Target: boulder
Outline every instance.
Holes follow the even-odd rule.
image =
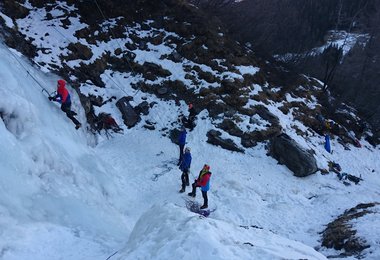
[[[18,2],[16,1],[2,1],[2,12],[7,15],[12,17],[15,19],[24,18],[28,16],[29,12],[28,8],[25,7]]]
[[[241,144],[246,148],[252,147],[256,146],[258,142],[262,142],[278,135],[281,133],[281,127],[277,126],[273,127],[269,127],[268,129],[260,131],[246,132],[241,136]]]
[[[159,45],[163,43],[164,35],[165,34],[161,33],[151,39],[152,44],[157,45]]]
[[[213,83],[216,82],[216,78],[215,75],[214,75],[210,72],[206,72],[201,70],[201,71],[198,72],[198,74],[199,78],[204,80],[209,83]]]
[[[116,105],[122,114],[122,117],[124,121],[124,124],[129,128],[130,128],[136,125],[141,119],[139,115],[136,112],[133,107],[129,104],[130,98],[126,97],[124,97],[122,98],[116,102]]]
[[[121,48],[118,48],[114,50],[114,54],[117,56],[121,54],[122,52]]]
[[[223,80],[221,83],[221,93],[226,94],[232,94],[232,95],[237,93],[239,89],[239,86],[233,80],[229,79],[230,80]]]
[[[174,51],[175,52],[172,52],[170,56],[174,62],[178,62],[177,63],[182,61],[182,57],[178,52]]]
[[[147,120],[143,126],[145,128],[149,130],[155,130],[156,128],[154,124],[155,123],[152,123],[148,121]]]
[[[96,95],[89,94],[88,98],[90,101],[92,105],[100,107],[103,105],[103,98],[100,96],[94,96]]]
[[[148,102],[146,101],[141,102],[140,104],[135,107],[136,112],[137,112],[144,115],[148,115],[149,113],[150,106]]]
[[[157,94],[161,96],[166,95],[169,91],[167,87],[161,87],[157,89]]]
[[[93,55],[93,54],[90,48],[78,42],[76,43],[70,43],[67,48],[68,49],[72,52],[67,58],[69,60],[81,59],[84,60],[90,60]]]
[[[149,79],[151,80],[155,80],[157,77],[167,77],[172,75],[172,73],[171,72],[167,70],[162,68],[161,65],[149,62],[144,62],[143,66],[143,70],[144,76]],[[147,77],[152,77],[150,78]]]
[[[203,102],[206,104],[206,109],[208,110],[209,114],[210,117],[213,118],[217,117],[218,115],[223,113],[226,111],[228,111],[229,107],[225,103],[216,101],[214,100],[216,99],[211,96],[207,98],[205,98]]]
[[[128,42],[124,44],[126,45],[125,46],[128,50],[132,51],[137,49],[136,45],[134,43]]]
[[[216,130],[210,130],[207,134],[208,139],[207,142],[214,145],[220,146],[225,149],[232,151],[241,152],[243,153],[244,152],[241,148],[237,147],[233,140],[229,139],[225,139],[221,138],[221,132],[220,132]]]
[[[295,176],[300,177],[304,177],[310,175],[314,173],[318,170],[315,158],[314,157],[311,152],[307,151],[301,147],[292,139],[288,135],[284,134],[281,134],[276,137],[271,139],[269,147],[269,154],[279,162],[279,163],[284,164],[293,172]]]
[[[179,142],[178,142],[181,130],[180,132],[180,130],[175,128],[175,129],[170,130],[169,133],[169,137],[171,141],[175,144],[179,145]]]
[[[237,112],[235,109],[231,108],[228,109],[228,110],[224,112],[224,117],[233,117]]]
[[[257,114],[262,118],[265,120],[269,121],[272,125],[279,125],[279,121],[278,117],[271,113],[265,106],[261,105],[257,105],[253,108],[255,109]]]
[[[148,48],[148,46],[146,42],[142,40],[140,40],[140,42],[138,44],[139,49],[143,50],[147,50]]]
[[[218,127],[222,129],[230,134],[234,136],[240,137],[243,135],[243,131],[230,119],[224,119],[222,123],[218,124]]]

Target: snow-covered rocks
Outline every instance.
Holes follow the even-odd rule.
[[[351,256],[355,256],[359,257],[363,250],[372,247],[372,250],[368,250],[370,254],[375,254],[370,257],[375,257],[372,259],[378,259],[379,254],[374,252],[373,247],[378,247],[379,237],[373,237],[367,232],[371,230],[378,230],[378,226],[375,221],[370,225],[362,219],[364,218],[373,219],[378,218],[380,213],[380,203],[365,203],[357,205],[356,207],[347,210],[336,219],[328,224],[322,235],[322,246],[329,248],[333,248],[336,250],[342,250],[340,256],[344,257]]]

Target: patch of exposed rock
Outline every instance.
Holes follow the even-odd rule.
[[[342,253],[338,256],[330,256],[333,257],[340,257],[355,256],[359,257],[361,252],[365,249],[370,247],[367,243],[366,239],[361,237],[356,236],[357,232],[352,225],[352,221],[356,220],[368,214],[379,214],[371,210],[374,206],[379,205],[379,203],[367,203],[363,204],[359,204],[355,207],[345,211],[345,212],[336,219],[327,225],[326,229],[322,233],[322,247],[333,248],[336,250],[344,250],[344,253]]]

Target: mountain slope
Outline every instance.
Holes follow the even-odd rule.
[[[216,247],[215,258],[230,259],[224,256],[274,258],[324,258],[311,247],[315,247],[326,255],[337,254],[320,247],[320,232],[324,230],[324,226],[345,210],[359,204],[379,201],[378,185],[379,151],[363,140],[361,149],[348,145],[351,150],[346,150],[336,139],[332,140],[333,154],[324,151],[322,136],[303,124],[302,116],[313,117],[322,107],[314,95],[319,83],[315,80],[276,70],[273,66],[243,57],[244,64],[216,60],[217,66],[212,67],[183,57],[177,62],[167,59],[177,47],[148,43],[132,51],[136,56],[130,68],[122,69],[128,62],[113,62],[121,41],[129,42],[129,37],[111,41],[98,30],[97,37],[104,37],[103,41],[89,43],[94,56],[88,61],[77,52],[69,51],[70,41],[63,41],[56,31],[62,29],[73,42],[85,43],[82,37],[74,37],[85,27],[71,1],[51,1],[47,20],[39,15],[47,7],[33,8],[29,2],[24,4],[29,11],[20,19],[6,19],[8,28],[16,25],[33,43],[25,46],[33,46],[39,50],[32,60],[44,71],[56,68],[72,83],[69,89],[74,99],[74,109],[84,124],[90,113],[110,112],[119,123],[124,121],[115,104],[118,99],[126,95],[133,96],[133,106],[146,101],[150,104],[149,113],[131,129],[124,126],[124,135],[114,134],[109,140],[103,131],[93,135],[85,127],[77,131],[56,104],[49,102],[40,88],[16,61],[6,47],[2,48],[1,80],[8,83],[0,90],[5,98],[0,100],[2,150],[1,173],[6,173],[1,181],[2,228],[5,239],[0,240],[2,257],[6,259],[27,259],[32,254],[38,259],[60,258],[69,259],[84,259],[105,258],[118,251],[117,257],[123,259],[135,257],[149,259],[160,248],[158,257],[191,258],[194,251],[172,250],[183,244],[186,248],[198,248],[198,239],[210,247]],[[198,220],[198,215],[188,212],[185,206],[186,195],[179,195],[180,173],[176,165],[178,149],[169,139],[170,130],[179,126],[178,116],[184,113],[188,101],[194,101],[199,110],[197,125],[188,135],[187,145],[191,147],[193,158],[190,177],[194,179],[205,162],[210,164],[213,174],[210,195],[210,206],[218,209],[207,219]],[[320,168],[326,168],[328,160],[339,162],[343,170],[361,177],[365,180],[358,185],[345,186],[333,173],[327,175],[316,174],[302,179],[294,177],[287,168],[266,155],[264,140],[277,133],[279,129],[288,134],[304,148],[313,149]],[[207,143],[210,130],[220,131],[223,138],[230,138],[243,153],[231,152]],[[22,62],[27,69],[49,92],[53,92],[57,76],[43,73]],[[243,145],[242,132],[267,131],[274,123],[278,127],[262,139]],[[365,232],[371,247],[364,253],[369,259],[379,256],[378,237],[376,233]],[[151,21],[125,27],[141,37],[155,31],[149,27]],[[372,225],[370,215],[358,227],[365,231]],[[173,32],[162,30],[162,34],[185,42],[186,38],[173,36]],[[44,25],[44,35],[40,35],[39,23],[57,23],[55,27]],[[225,119],[231,119],[241,132],[226,126]],[[157,90],[163,87],[169,88],[169,92],[161,97]],[[144,128],[148,121],[153,122],[155,131]],[[231,232],[226,246],[224,234],[218,230]],[[197,254],[207,254],[209,248],[200,248]],[[216,80],[212,84],[199,76]],[[20,229],[24,230],[23,237],[16,236]],[[68,19],[72,22],[58,26],[62,21]],[[162,248],[161,239],[170,243]],[[190,48],[188,55],[199,53]],[[98,102],[94,96],[110,102]],[[184,219],[190,219],[190,224],[184,224]],[[234,103],[239,96],[243,102]],[[62,57],[73,54],[70,60]],[[25,187],[18,186],[24,179]],[[42,248],[39,242],[48,244]],[[187,236],[195,238],[187,241]]]
[[[1,222],[2,238],[0,242],[2,259],[28,259],[32,254],[34,259],[62,258],[67,259],[90,259],[104,257],[115,248],[126,242],[130,232],[140,215],[148,209],[151,204],[167,200],[175,194],[178,186],[178,178],[173,176],[177,171],[175,165],[171,166],[166,174],[160,175],[162,159],[168,158],[168,154],[176,154],[176,149],[159,135],[153,135],[148,129],[144,132],[134,131],[127,138],[119,137],[92,148],[86,142],[86,135],[92,143],[91,137],[81,130],[75,131],[65,115],[39,91],[39,87],[26,72],[17,72],[22,69],[7,49],[3,47],[0,50],[3,58],[1,62],[1,79],[9,83],[2,89],[1,112],[2,116],[1,127],[2,153],[1,166],[1,203],[2,215]],[[175,214],[177,218],[194,216],[194,213],[188,213],[185,207],[175,207],[176,214],[172,212],[173,206],[163,205],[160,215]],[[32,68],[19,57],[20,61],[27,70],[44,85],[54,80],[55,77],[47,77]],[[157,221],[157,217],[151,218],[153,213],[148,211],[139,222],[153,227]],[[123,259],[128,259],[134,255],[144,258],[149,258],[148,254],[137,251],[132,254],[127,253]],[[272,246],[280,251],[289,245],[276,242]],[[305,247],[305,255],[311,254],[322,259],[313,249]],[[162,250],[162,256],[171,254],[174,258],[170,247]],[[231,249],[221,251],[219,257],[225,259],[222,255],[228,251],[234,252],[232,244]],[[172,198],[180,204],[184,203],[182,197]],[[212,238],[214,230],[204,231]],[[193,168],[200,168],[199,161]],[[220,226],[228,225],[222,221]],[[192,256],[191,252],[187,252],[188,257]],[[282,241],[279,237],[274,241]],[[192,152],[197,155],[197,149]],[[154,176],[159,176],[155,182]]]

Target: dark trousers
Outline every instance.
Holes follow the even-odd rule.
[[[202,205],[207,206],[208,206],[208,200],[207,191],[202,191],[202,196],[204,200],[204,204]],[[197,187],[196,184],[196,179],[192,185],[192,193],[195,197],[196,193],[196,189]]]
[[[196,186],[197,188],[196,183],[196,179],[193,184],[192,182],[192,192],[190,192],[194,195],[196,195]]]
[[[183,171],[181,176],[182,184],[182,189],[186,189],[184,188],[189,185],[189,171],[188,169]]]
[[[193,130],[195,125],[194,126],[194,121],[195,117],[193,116],[189,116],[189,118],[187,120],[187,126],[191,131]]]
[[[179,153],[180,151],[179,159],[179,163],[182,161],[184,149],[185,144],[179,144],[179,151],[180,149]]]
[[[202,196],[204,200],[204,204],[202,205],[207,206],[208,206],[208,202],[207,191],[202,191]]]
[[[77,114],[76,113],[72,111],[71,110],[71,103],[63,103],[61,106],[61,110],[66,113],[67,117],[72,120],[72,122],[76,125],[80,124],[80,122],[73,116]]]
[[[193,129],[195,125],[194,126],[194,121],[195,117],[193,116],[189,116],[188,118],[184,117],[182,118],[182,122],[185,127],[191,129],[189,130],[193,130]]]

